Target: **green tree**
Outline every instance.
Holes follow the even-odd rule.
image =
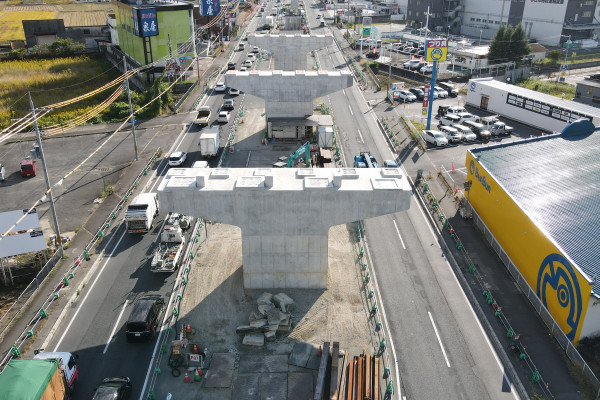
[[[505,50],[504,39],[506,28],[504,24],[501,24],[491,41],[487,58],[491,64],[492,63],[502,62],[505,56]]]
[[[511,34],[510,41],[508,45],[508,59],[512,61],[518,61],[522,60],[524,56],[530,54],[531,50],[530,45],[529,47],[528,39],[522,25],[519,23],[513,30]]]
[[[76,54],[81,53],[85,50],[85,45],[81,43],[75,42],[69,38],[59,38],[48,47],[48,49],[52,55],[57,56],[67,56]]]

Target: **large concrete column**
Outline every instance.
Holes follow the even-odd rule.
[[[410,207],[411,188],[406,177],[397,168],[383,169],[267,169],[220,169],[190,168],[186,169],[170,169],[158,188],[158,196],[161,209],[239,226],[242,231],[244,288],[326,288],[328,263],[328,230],[331,226],[406,210]]]
[[[305,35],[299,34],[291,35],[265,34],[267,35],[257,34],[250,34],[248,37],[248,43],[259,48],[268,50],[273,56],[276,69],[288,71],[303,70],[307,69],[307,53],[319,49],[329,46],[333,43],[333,37],[331,34],[321,35]]]
[[[225,82],[228,87],[232,87],[261,98],[265,100],[265,108],[268,118],[304,118],[313,114],[313,99],[353,86],[352,74],[348,71],[255,71],[248,72],[228,71],[225,77]]]

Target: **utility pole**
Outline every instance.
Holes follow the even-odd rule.
[[[388,79],[387,92],[387,96],[391,104],[393,104],[393,96],[390,95],[391,83],[391,76],[392,60],[392,56],[391,52],[392,48],[392,44],[390,43],[388,48],[389,56],[389,64]],[[389,27],[390,37],[391,39],[391,15],[390,17],[390,22]]]
[[[571,35],[562,35],[560,36],[568,37],[568,40],[565,42],[567,46],[566,46],[564,63],[561,69],[557,75],[557,82],[559,81],[561,73],[566,70],[567,66],[567,62],[568,52],[571,42]]]
[[[49,201],[50,207],[52,213],[56,237],[57,246],[61,246],[60,247],[62,251],[62,242],[54,201],[44,156],[41,138],[37,121],[36,114],[36,110],[33,104],[30,91],[29,93],[28,91],[30,106],[34,123],[34,127],[36,134],[36,138],[39,149],[39,156],[42,164]]]
[[[132,132],[134,144],[134,148],[136,161],[139,161],[138,154],[138,150],[136,138],[135,127],[135,116],[133,112],[131,100],[129,82],[129,77],[125,81],[129,106],[129,108],[131,119]],[[124,54],[123,59],[125,75],[127,72],[127,68],[126,57]]]

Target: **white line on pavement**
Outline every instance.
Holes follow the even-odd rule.
[[[352,116],[354,115],[352,110],[349,104],[348,107]]]
[[[397,225],[395,220],[392,220],[396,230],[398,236],[402,244],[403,248],[403,249],[407,250],[406,249],[404,242],[400,233]]]
[[[249,163],[251,155],[251,151],[249,151],[248,156],[246,163],[246,168],[248,168]]]
[[[127,305],[127,300],[125,300],[121,311],[116,321],[112,331],[109,337],[103,352],[103,354],[106,354],[107,350],[114,335],[117,329],[120,320],[124,312]]]
[[[357,129],[357,131],[362,143],[364,144],[365,142],[359,129]]]
[[[447,364],[448,368],[450,368],[450,364],[447,356],[442,342],[438,331],[432,316],[431,312],[428,312],[431,323],[433,327],[439,343],[441,349]]]
[[[342,89],[342,91],[344,95],[345,97],[346,95],[346,93],[344,89]]]
[[[81,310],[90,293],[92,292],[94,287],[106,266],[111,259],[116,249],[117,249],[127,230],[124,230],[107,259],[100,270],[86,294],[82,301],[78,307],[74,314],[55,347],[53,351],[56,352],[64,339],[74,321]]]

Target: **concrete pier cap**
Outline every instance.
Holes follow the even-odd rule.
[[[245,288],[253,289],[280,288],[326,288],[328,263],[328,231],[330,227],[340,224],[407,210],[410,206],[412,191],[406,176],[398,168],[366,169],[343,168],[339,169],[302,168],[298,169],[244,168],[239,169],[175,168],[169,170],[157,189],[160,207],[166,210],[238,226],[242,232],[243,274]]]
[[[271,118],[303,118],[313,114],[313,101],[317,98],[352,86],[353,82],[352,74],[348,71],[261,71],[254,70],[252,71],[228,71],[225,75],[225,81],[226,85],[264,99],[266,114]]]
[[[332,34],[266,34],[248,34],[248,43],[268,51],[273,55],[275,65],[277,69],[282,70],[291,71],[299,69],[305,69],[307,65],[307,53],[312,51],[330,46],[334,40]]]

